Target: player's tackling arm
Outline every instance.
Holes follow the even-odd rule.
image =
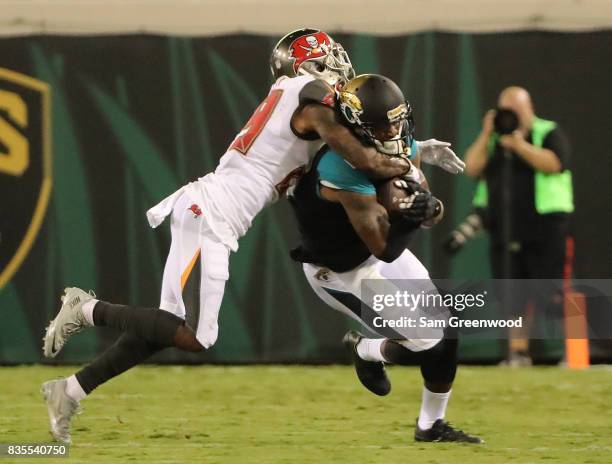
[[[388,214],[384,207],[377,202],[376,196],[363,194],[321,186],[320,193],[326,200],[342,204],[354,229],[373,255],[386,262],[391,262],[398,258],[406,248],[411,233],[418,228],[419,224],[411,224],[401,220],[390,222]]]
[[[317,133],[331,149],[338,153],[357,169],[363,171],[372,179],[383,179],[401,176],[408,172],[410,165],[408,161],[395,157],[389,157],[380,153],[373,148],[365,146],[353,135],[351,131],[336,120],[335,112],[332,108],[319,104],[314,103],[305,105],[293,118],[294,129],[303,134],[310,133]]]

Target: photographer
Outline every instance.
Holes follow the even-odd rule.
[[[571,173],[569,169],[570,148],[566,137],[555,122],[538,118],[535,114],[529,93],[521,87],[507,87],[499,96],[497,110],[490,110],[484,115],[482,132],[466,152],[466,175],[479,179],[473,206],[487,210],[486,227],[490,234],[491,241],[490,258],[493,277],[497,279],[563,279],[570,214],[574,211]],[[526,334],[516,340],[513,334],[507,359],[511,365],[530,364]],[[560,311],[562,299],[560,295],[547,295],[546,301],[532,301],[539,310],[544,306],[557,305]],[[510,305],[513,310],[524,309],[529,295],[515,295]]]

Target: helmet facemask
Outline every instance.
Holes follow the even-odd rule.
[[[411,114],[411,107],[406,103],[401,111],[401,115],[393,119],[390,118],[386,126],[381,128],[374,124],[362,123],[361,127],[366,138],[379,152],[393,156],[401,156],[409,154],[412,146],[414,129],[414,121]],[[377,136],[376,134],[392,125],[398,124],[397,133],[389,138]]]
[[[297,75],[311,75],[326,82],[333,87],[337,86],[341,87],[354,77],[355,73],[347,53],[339,43],[333,42],[327,54],[322,57],[310,59],[304,62],[299,66]]]
[[[392,156],[404,156],[409,154],[413,144],[414,124],[411,106],[407,101],[399,106],[387,112],[387,121],[362,121],[363,110],[359,107],[362,105],[356,103],[349,93],[344,93],[340,99],[340,108],[345,118],[353,127],[355,131],[361,138],[374,147],[381,153]],[[380,133],[391,126],[398,124],[397,133],[390,137],[381,137]]]

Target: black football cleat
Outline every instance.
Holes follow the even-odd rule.
[[[391,390],[391,384],[387,376],[383,362],[370,361],[366,361],[360,358],[357,352],[357,345],[364,336],[358,332],[354,331],[349,331],[344,335],[343,342],[349,352],[358,377],[363,386],[376,395],[383,396],[387,395]]]
[[[447,422],[442,419],[436,420],[431,428],[427,430],[423,430],[418,427],[418,418],[414,436],[415,441],[424,442],[454,442],[478,444],[484,443],[484,441],[478,437],[472,436],[460,430],[454,428]]]

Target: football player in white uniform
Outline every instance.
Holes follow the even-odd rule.
[[[388,178],[405,174],[410,164],[404,159],[384,156],[374,148],[364,146],[349,129],[336,120],[334,88],[347,82],[354,74],[350,61],[341,46],[324,32],[306,29],[293,32],[282,38],[273,51],[271,62],[276,82],[222,157],[216,170],[178,190],[147,212],[150,225],[156,228],[167,216],[171,216],[171,246],[164,271],[160,307],[163,311],[105,302],[78,288],[67,288],[63,296],[61,309],[46,331],[43,348],[45,356],[55,358],[71,335],[91,326],[112,327],[124,332],[115,344],[90,364],[68,378],[46,382],[41,387],[48,407],[52,434],[59,441],[70,442],[70,420],[77,411],[79,402],[96,387],[146,359],[159,350],[169,347],[195,352],[209,348],[216,342],[218,330],[217,318],[227,278],[229,253],[238,249],[238,239],[246,233],[254,217],[268,204],[274,201],[307,166],[325,143],[371,178]]]

